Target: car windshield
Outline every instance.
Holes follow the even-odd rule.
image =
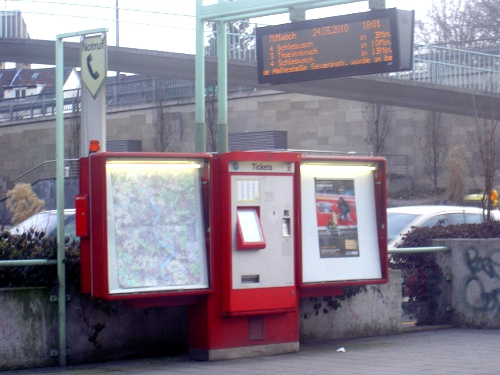
[[[409,223],[419,216],[418,214],[401,213],[395,212],[387,212],[388,236],[388,240],[390,241],[400,234],[403,234],[402,231]]]

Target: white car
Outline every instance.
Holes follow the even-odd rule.
[[[57,210],[41,211],[8,230],[10,234],[18,235],[29,232],[43,232],[46,236],[55,238],[57,227]],[[75,216],[75,209],[64,209],[64,227],[66,236],[76,237]]]
[[[411,206],[387,208],[388,250],[392,250],[400,245],[404,242],[402,236],[411,230],[412,226],[421,227],[431,227],[437,224],[444,226],[455,224],[472,223],[479,223],[483,222],[483,212],[482,208],[476,207],[467,207],[439,205],[432,206],[429,205]],[[496,210],[490,212],[495,220],[500,220],[500,212]]]

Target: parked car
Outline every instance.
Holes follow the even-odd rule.
[[[30,217],[19,224],[13,227],[8,230],[10,234],[18,235],[29,232],[44,232],[46,236],[55,238],[57,230],[57,210],[49,210],[40,212]],[[76,237],[75,216],[75,209],[64,209],[64,223],[65,235],[72,237],[70,238]]]
[[[404,242],[401,236],[410,231],[413,226],[418,227],[431,227],[435,225],[440,225],[445,226],[454,224],[473,223],[479,223],[483,222],[483,208],[475,207],[448,206],[442,205],[431,206],[429,205],[424,205],[422,206],[415,206],[395,207],[387,209],[388,235],[388,249],[391,250],[397,247]],[[490,211],[496,221],[500,219],[500,211]]]

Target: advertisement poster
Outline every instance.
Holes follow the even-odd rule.
[[[360,254],[359,249],[356,200],[354,185],[354,179],[319,179],[315,178],[315,192],[318,235],[320,258],[332,258],[359,257]]]

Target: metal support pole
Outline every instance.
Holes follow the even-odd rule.
[[[63,93],[64,75],[64,46],[62,38],[57,35],[56,42],[56,196],[57,218],[57,262],[58,284],[58,321],[59,343],[59,362],[60,366],[66,366],[66,285],[65,266],[64,262],[65,256],[64,239],[65,235],[64,230],[64,115],[63,111],[64,103]]]
[[[119,0],[116,0],[116,21],[115,19],[116,25],[116,47],[119,47]],[[118,106],[119,100],[119,95],[118,95],[120,79],[120,73],[118,70],[116,73],[116,83],[114,93],[114,102],[115,106]]]
[[[195,68],[195,147],[195,152],[206,152],[206,139],[205,116],[205,72],[204,39],[204,22],[201,18],[201,13],[203,5],[203,0],[197,0],[196,35],[196,45]]]
[[[226,22],[222,21],[218,23],[217,47],[218,65],[218,81],[217,88],[218,112],[217,135],[217,149],[218,153],[223,153],[228,152],[228,135],[227,112],[227,94],[228,90],[227,77],[227,37]],[[219,2],[223,2],[226,0],[219,0]]]
[[[56,69],[56,154],[56,196],[57,218],[57,256],[58,290],[58,322],[59,344],[59,362],[60,366],[66,366],[66,288],[65,255],[64,238],[65,240],[64,225],[64,130],[64,99],[63,95],[64,75],[64,48],[63,39],[83,35],[107,32],[107,28],[97,29],[65,34],[56,35],[56,49],[55,53]]]

